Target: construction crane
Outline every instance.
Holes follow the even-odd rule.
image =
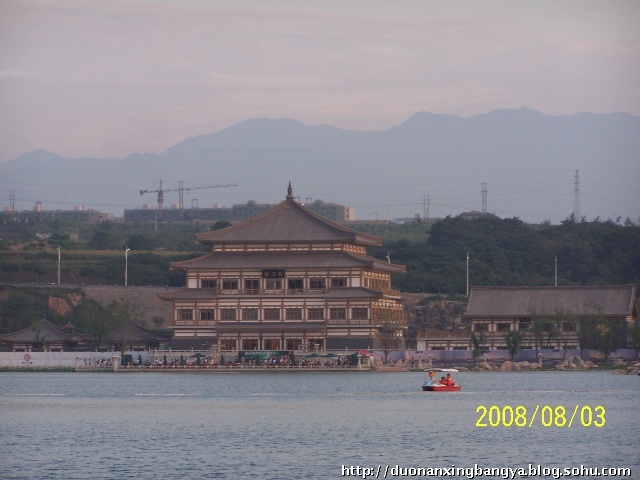
[[[167,189],[163,189],[162,184],[162,180],[160,180],[158,189],[152,190],[140,190],[140,195],[147,193],[157,193],[158,213],[157,217],[162,217],[164,198],[164,192],[177,191],[179,195],[179,220],[183,221],[183,199],[185,191],[205,189],[219,188],[234,187],[238,185],[234,184],[214,185],[206,186],[192,187],[184,188],[183,181],[178,181],[178,188]]]

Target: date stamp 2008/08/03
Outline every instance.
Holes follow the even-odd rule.
[[[564,406],[536,405],[533,413],[524,406],[520,405],[514,407],[507,405],[501,407],[496,405],[489,406],[479,405],[475,410],[479,415],[476,422],[476,427],[520,427],[529,428],[539,423],[543,427],[571,428],[573,425],[585,427],[604,427],[606,420],[605,416],[606,412],[605,407],[599,405],[594,407],[575,405],[575,408],[568,409]]]

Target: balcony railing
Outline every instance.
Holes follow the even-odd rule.
[[[258,289],[250,288],[244,289],[240,288],[236,289],[218,289],[202,288],[202,290],[211,290],[216,295],[298,295],[309,295],[316,294],[320,295],[328,293],[331,288],[282,288],[276,289],[262,288]],[[399,290],[393,289],[385,289],[381,290],[377,290],[388,296],[394,296],[398,297],[402,294]]]
[[[274,294],[279,295],[308,294],[326,294],[329,289],[327,288],[310,288],[306,289],[298,288],[263,288],[257,289],[253,288],[241,289],[243,288],[233,289],[211,289],[203,288],[203,290],[211,290],[216,295],[270,295]]]

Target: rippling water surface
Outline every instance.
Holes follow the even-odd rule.
[[[631,467],[633,479],[640,479],[640,376],[616,376],[606,372],[461,373],[462,393],[432,393],[420,391],[423,373],[306,373],[178,374],[166,373],[0,373],[0,413],[1,417],[0,470],[1,479],[238,479],[247,478],[282,479],[341,479],[342,467],[404,467],[526,467],[530,464],[565,467]],[[527,409],[527,427],[478,427],[478,406],[523,407]],[[567,408],[565,427],[541,425],[556,420],[544,406]],[[597,429],[595,406],[604,406],[606,424]],[[566,427],[576,405],[580,407],[570,429]],[[581,426],[582,406],[588,407],[582,417],[593,426]],[[537,405],[539,413],[529,429],[528,423]]]

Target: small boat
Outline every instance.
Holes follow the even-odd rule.
[[[449,374],[453,372],[458,372],[458,369],[446,368],[435,368],[430,369],[426,369],[425,372],[428,372],[428,379],[425,375],[425,381],[422,386],[422,391],[439,392],[446,392],[461,391],[461,385],[457,381],[453,381],[453,384],[443,384],[439,381],[435,380],[435,372],[442,372]]]

